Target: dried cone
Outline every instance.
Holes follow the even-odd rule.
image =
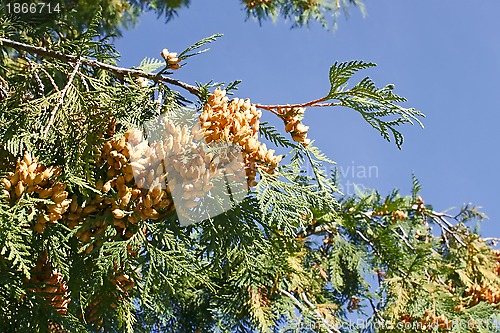
[[[169,68],[175,70],[181,68],[181,65],[179,64],[181,60],[181,59],[177,57],[177,53],[173,52],[169,52],[166,48],[161,51],[161,55],[165,60],[166,61]]]
[[[118,291],[122,294],[127,295],[129,290],[130,290],[134,287],[135,283],[133,279],[126,274],[122,273],[120,273],[115,276],[111,281],[116,287]]]
[[[31,280],[30,278],[29,283],[35,286],[29,289],[36,293],[41,297],[48,301],[53,308],[60,314],[66,314],[68,305],[70,301],[68,287],[64,277],[53,268],[49,260],[46,252],[43,252],[33,270]]]
[[[305,111],[305,108],[286,108],[284,109],[280,109],[279,113],[285,124],[285,131],[291,134],[293,140],[306,146],[310,143],[310,139],[307,138],[307,134],[309,127],[302,124],[301,119]]]
[[[69,333],[69,331],[65,329],[64,329],[60,326],[61,325],[53,322],[50,322],[48,328],[48,332],[53,333]]]
[[[128,292],[134,287],[135,283],[133,279],[126,274],[118,271],[119,269],[115,262],[115,267],[113,276],[109,280],[116,288],[116,292],[111,292],[111,294],[103,294],[99,293],[92,296],[92,300],[85,310],[85,318],[88,323],[92,323],[100,327],[102,324],[103,320],[100,313],[104,308],[110,307],[114,308],[118,305],[113,301],[114,299],[123,300],[129,296]],[[131,251],[131,248],[126,250]]]

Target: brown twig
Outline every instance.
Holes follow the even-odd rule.
[[[309,301],[304,292],[299,295],[302,300],[306,303],[307,307],[303,304],[291,293],[283,289],[280,289],[280,293],[287,297],[291,299],[295,306],[302,312],[308,309],[313,311],[315,315],[322,323],[328,333],[340,333],[340,331],[336,328],[324,318],[320,312],[316,307],[316,306]]]
[[[6,81],[1,77],[0,78],[0,101],[7,98],[9,96],[8,85]]]
[[[373,302],[374,301],[370,298],[368,298],[370,304],[373,311],[373,314],[382,322],[384,322],[384,320],[379,313],[378,309],[377,308]]]
[[[321,313],[313,303],[309,301],[305,293],[303,291],[301,294],[300,292],[300,297],[309,307],[316,315],[319,318],[326,328],[327,332],[329,332],[334,333],[332,332],[340,333],[340,331],[334,327],[331,323],[329,323],[327,319],[323,317]]]
[[[72,63],[79,61],[83,64],[89,66],[103,69],[114,73],[120,76],[129,75],[137,77],[143,77],[158,82],[162,82],[174,85],[183,88],[195,96],[200,97],[201,93],[197,87],[188,84],[171,78],[167,76],[150,73],[146,73],[140,70],[125,68],[108,64],[92,59],[59,53],[42,47],[34,46],[19,42],[3,38],[0,38],[0,44],[11,47],[17,50],[23,50],[27,52],[49,57]]]
[[[103,69],[111,72],[120,77],[127,75],[146,78],[155,82],[162,82],[180,87],[197,97],[201,97],[201,92],[198,87],[173,79],[161,73],[156,74],[143,72],[142,70],[132,69],[107,64],[93,59],[60,53],[43,47],[34,46],[4,38],[0,38],[0,45],[11,47],[17,50],[21,50],[43,56],[49,57],[71,63],[75,63],[79,61],[84,65]],[[341,102],[321,103],[327,100],[327,96],[318,99],[303,103],[282,105],[282,104],[267,105],[265,104],[252,104],[257,108],[267,110],[279,116],[282,109],[291,109],[305,107],[321,107],[342,106]]]
[[[80,78],[80,79],[82,83],[85,88],[85,89],[88,93],[90,90],[90,89],[87,83],[84,75],[80,72],[77,73]]]
[[[293,104],[276,104],[272,105],[260,104],[252,104],[257,108],[268,110],[277,115],[281,115],[281,110],[293,109],[305,107],[322,107],[339,106],[343,105],[339,102],[325,103],[321,103],[328,99],[326,97],[322,97],[322,98],[314,100],[308,102]]]
[[[73,81],[79,69],[81,64],[80,60],[78,60],[75,65],[73,70],[68,79],[68,81],[64,87],[61,92],[61,95],[58,102],[52,111],[50,117],[49,121],[43,132],[43,138],[46,138],[48,134],[50,128],[53,124],[58,110],[64,103],[64,100],[66,96],[66,94],[72,84]]]
[[[500,242],[500,238],[492,237],[488,237],[486,238],[482,238],[483,240],[487,242],[491,242],[495,244]]]
[[[452,230],[450,229],[453,228],[453,224],[446,220],[446,217],[455,219],[456,221],[456,217],[451,216],[447,214],[433,211],[428,215],[432,220],[432,221],[439,225],[441,229],[447,232],[461,245],[465,247],[466,245],[458,234]],[[445,235],[445,233],[442,234]]]
[[[35,66],[32,61],[23,57],[28,63],[30,68],[31,73],[32,72],[39,89],[38,94],[40,97],[44,95],[43,94],[45,89],[45,87],[38,74],[36,70]]]
[[[47,78],[50,82],[53,87],[56,91],[59,91],[59,88],[53,79],[50,75],[43,67],[39,67],[38,69],[43,73],[44,73]]]

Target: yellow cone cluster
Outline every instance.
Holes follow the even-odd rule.
[[[287,108],[283,109],[279,109],[278,111],[285,124],[285,132],[292,134],[292,139],[296,142],[301,143],[307,146],[310,142],[310,139],[307,138],[307,134],[309,127],[304,125],[301,121],[301,119],[305,111],[305,108]]]
[[[177,53],[173,52],[169,52],[166,48],[161,51],[161,55],[165,60],[166,61],[169,68],[175,70],[181,68],[181,65],[179,64],[182,59],[181,59],[177,57]]]
[[[166,209],[171,212],[174,208],[170,192],[182,193],[182,197],[176,197],[175,207],[179,215],[184,208],[192,208],[199,205],[202,198],[213,188],[212,179],[218,175],[222,172],[218,168],[218,163],[214,158],[214,154],[205,151],[198,141],[204,137],[199,126],[191,129],[186,126],[175,125],[170,119],[164,118],[161,124],[161,130],[157,133],[158,139],[151,143],[144,140],[140,131],[130,131],[127,135],[128,142],[131,146],[131,168],[138,188],[143,188],[147,193],[144,197],[139,198],[146,209],[141,216],[153,218],[157,215],[156,211]]]
[[[104,241],[100,236],[106,229],[111,221],[118,233],[126,239],[132,236],[137,230],[138,220],[157,219],[170,213],[176,208],[179,214],[181,210],[197,206],[212,187],[212,179],[228,171],[230,165],[220,168],[222,157],[206,151],[196,142],[205,139],[200,126],[190,129],[186,126],[177,126],[167,119],[163,119],[162,130],[158,133],[159,139],[153,142],[149,142],[143,139],[142,132],[137,130],[129,130],[121,137],[109,140],[103,146],[98,164],[104,167],[105,172],[95,185],[104,195],[96,195],[89,201],[78,203],[76,196],[70,207],[66,219],[68,226],[74,228],[79,225],[83,225],[76,235],[82,242],[88,244],[84,251],[91,252],[95,246],[99,246]],[[177,199],[175,208],[170,190],[181,190],[182,197]],[[104,218],[94,218],[100,215]]]
[[[95,238],[103,233],[111,223],[125,239],[136,233],[138,220],[157,219],[175,210],[171,192],[182,193],[182,198],[176,198],[177,212],[198,206],[213,187],[213,180],[218,177],[235,175],[241,170],[250,186],[256,186],[257,170],[272,173],[280,161],[282,156],[274,156],[274,151],[258,141],[259,120],[262,114],[248,100],[238,99],[229,100],[219,87],[210,97],[200,116],[201,124],[190,129],[186,126],[177,126],[165,118],[160,139],[148,144],[142,137],[142,132],[130,129],[123,136],[109,140],[103,146],[96,167],[104,167],[105,172],[97,176],[96,188],[104,193],[90,198],[83,198],[72,195],[71,200],[64,184],[53,179],[61,174],[61,167],[45,167],[28,153],[17,163],[16,170],[1,181],[3,186],[3,195],[9,200],[15,201],[25,193],[29,193],[38,198],[53,200],[53,204],[38,204],[39,213],[34,229],[42,234],[47,223],[64,220],[71,229],[83,225],[76,235],[83,243],[93,243],[85,251],[90,252],[102,239],[95,243]],[[229,144],[237,149],[206,150],[207,144],[212,148]],[[174,62],[179,61],[164,49],[164,56]],[[108,135],[115,133],[115,122],[111,121]]]
[[[229,100],[225,91],[217,88],[209,98],[200,116],[201,125],[207,142],[230,142],[241,147],[248,183],[251,187],[256,185],[255,179],[258,166],[267,172],[272,173],[281,160],[282,156],[274,156],[275,151],[271,149],[268,150],[265,144],[260,143],[258,139],[259,123],[262,112],[258,110],[251,104],[249,99],[237,99]]]
[[[146,197],[145,203],[149,206],[151,200],[153,206],[158,203],[161,208],[166,202],[161,196],[162,191],[168,194],[167,201],[172,196],[175,201],[175,209],[179,216],[189,217],[191,209],[203,204],[211,190],[222,181],[229,181],[239,185],[246,182],[244,165],[241,153],[232,143],[211,141],[207,144],[205,136],[206,132],[199,123],[191,128],[186,125],[177,125],[167,118],[162,118],[154,140],[146,142],[139,131],[131,131],[127,136],[129,145],[131,143],[130,156],[133,175],[139,188],[148,188],[151,195],[150,199]],[[166,186],[165,190],[161,189]]]
[[[69,297],[68,287],[62,275],[53,268],[49,260],[46,251],[40,257],[36,265],[33,270],[31,279],[30,279],[29,284],[35,286],[31,290],[37,293],[51,304],[58,313],[62,314],[66,314],[68,305],[71,300]]]
[[[407,219],[408,217],[408,213],[400,210],[396,210],[392,212],[392,216],[391,219],[394,223],[395,222],[398,220],[403,221]]]
[[[43,233],[47,223],[54,223],[62,219],[63,214],[66,212],[71,202],[68,198],[68,192],[65,191],[66,185],[53,179],[61,175],[61,167],[46,167],[38,162],[37,158],[33,158],[30,153],[26,152],[22,160],[17,162],[15,171],[8,174],[6,178],[1,179],[3,196],[9,200],[16,201],[25,193],[29,194],[34,197],[51,200],[54,204],[38,204],[37,207],[40,212],[36,223],[33,228],[39,233]]]
[[[205,151],[195,140],[203,137],[202,133],[196,128],[191,130],[186,126],[175,125],[171,120],[164,118],[162,122],[162,129],[158,134],[158,140],[150,143],[144,141],[140,132],[136,131],[129,136],[129,140],[133,147],[132,164],[135,178],[139,187],[149,188],[149,196],[144,197],[144,204],[148,207],[163,206],[171,200],[170,193],[176,191],[182,194],[182,198],[176,197],[176,209],[189,208],[197,206],[208,191],[212,189],[212,179],[215,174],[216,166],[211,160],[214,156]]]
[[[137,224],[140,219],[156,219],[173,211],[174,207],[170,196],[166,189],[162,189],[159,183],[153,188],[143,188],[145,181],[156,179],[154,173],[140,174],[139,170],[152,170],[149,160],[140,160],[136,162],[131,162],[129,157],[139,155],[141,149],[150,152],[149,147],[137,145],[137,137],[141,135],[139,131],[129,130],[124,136],[110,140],[103,145],[99,161],[104,167],[106,174],[98,180],[95,186],[105,195],[96,195],[89,201],[79,204],[75,197],[69,209],[69,213],[66,218],[69,227],[74,228],[79,225],[84,224],[75,235],[84,243],[93,243],[86,247],[86,252],[90,252],[95,246],[99,246],[103,241],[102,236],[94,243],[94,239],[105,231],[108,225],[112,223],[119,235],[126,239],[130,238],[137,230]],[[134,178],[134,170],[137,174],[138,184]],[[94,218],[101,215],[103,218]],[[111,194],[116,192],[116,196]]]

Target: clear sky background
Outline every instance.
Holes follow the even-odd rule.
[[[500,109],[498,102],[500,83],[500,2],[495,0],[469,1],[459,0],[421,1],[387,0],[366,1],[368,17],[363,18],[357,9],[353,8],[349,20],[339,19],[339,29],[334,33],[326,31],[315,23],[308,28],[290,29],[290,22],[264,22],[261,27],[254,19],[247,20],[239,2],[234,0],[193,0],[190,7],[179,11],[179,16],[167,23],[153,14],[144,14],[135,28],[124,32],[124,36],[116,42],[123,66],[137,66],[144,57],[159,57],[163,48],[179,52],[196,41],[215,33],[223,33],[224,37],[212,45],[210,52],[188,59],[187,65],[173,74],[174,78],[190,83],[214,81],[229,82],[238,79],[243,80],[236,97],[249,98],[255,103],[299,103],[322,97],[329,91],[328,69],[336,61],[361,60],[378,63],[376,67],[363,72],[381,86],[394,82],[397,93],[408,98],[407,106],[415,107],[427,115],[424,129],[410,125],[400,128],[406,139],[401,152],[393,142],[388,143],[353,110],[342,108],[324,108],[308,109],[304,123],[310,126],[309,136],[330,157],[335,160],[345,177],[342,181],[344,192],[353,193],[352,183],[376,189],[384,196],[396,187],[408,195],[411,189],[411,175],[415,174],[423,186],[421,196],[439,212],[456,206],[455,212],[465,203],[477,204],[491,218],[481,226],[483,236],[500,237],[499,177]]]

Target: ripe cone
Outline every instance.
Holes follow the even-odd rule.
[[[12,185],[10,181],[6,178],[2,178],[2,184],[5,190],[10,191],[12,187]]]
[[[112,211],[113,216],[117,219],[122,219],[125,215],[125,213],[120,209],[117,208],[113,210]]]

